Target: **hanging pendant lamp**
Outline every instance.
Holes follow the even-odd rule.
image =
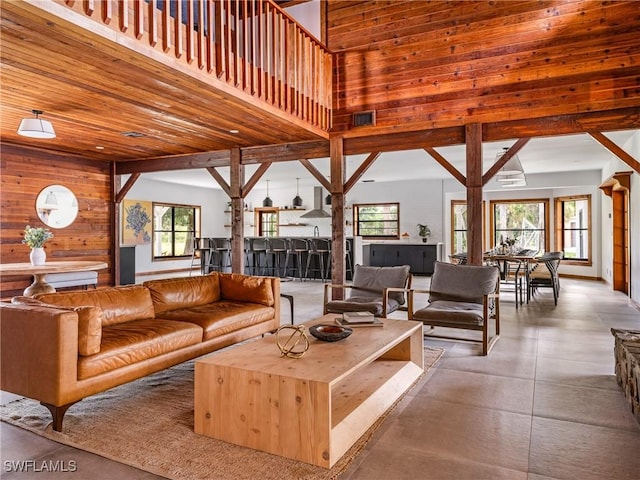
[[[302,207],[303,203],[303,201],[301,197],[299,195],[299,178],[296,178],[297,188],[297,193],[292,202],[293,207]]]
[[[502,168],[498,171],[496,175],[499,176],[521,174],[525,172],[520,161],[517,154],[512,156]],[[504,147],[502,152],[499,152],[496,156],[496,162],[509,150],[507,147]]]
[[[272,207],[273,203],[269,196],[269,180],[266,180],[267,186],[267,195],[263,201],[263,207]]]
[[[43,114],[43,111],[37,110],[32,110],[32,112],[35,116],[35,118],[25,118],[21,120],[17,133],[22,136],[33,138],[48,139],[56,138],[56,135],[51,122],[39,118],[39,115]]]

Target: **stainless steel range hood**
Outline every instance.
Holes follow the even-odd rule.
[[[331,217],[331,214],[323,210],[322,206],[323,196],[323,192],[322,187],[314,187],[314,204],[313,209],[306,213],[300,216],[303,218],[326,218]]]

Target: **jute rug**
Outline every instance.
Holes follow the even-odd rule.
[[[198,435],[193,432],[193,361],[180,365],[90,397],[72,406],[65,415],[62,432],[53,432],[49,412],[33,399],[20,399],[0,407],[0,420],[25,429],[60,443],[97,454],[103,457],[172,479],[195,479],[238,480],[334,479],[345,470],[366,444],[395,405],[390,408],[330,470]],[[443,353],[442,349],[425,348],[425,373],[436,363]]]

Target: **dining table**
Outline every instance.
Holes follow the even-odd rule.
[[[32,297],[39,294],[46,293],[52,293],[56,291],[54,287],[46,282],[46,275],[53,273],[71,272],[95,270],[101,270],[109,267],[106,262],[95,261],[49,261],[42,265],[35,266],[28,262],[20,263],[10,263],[0,264],[0,276],[8,276],[29,275],[33,275],[33,283],[24,290],[24,296]]]
[[[508,281],[510,271],[513,271],[513,275],[515,287],[516,301],[516,308],[524,303],[524,298],[528,304],[530,299],[529,279],[529,275],[533,264],[537,262],[535,254],[504,253],[496,253],[488,252],[483,255],[484,262],[487,264],[494,264],[499,267],[501,280]],[[526,294],[523,294],[523,285],[518,286],[519,280],[524,278]]]

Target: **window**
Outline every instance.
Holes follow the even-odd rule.
[[[451,248],[451,253],[454,254],[467,253],[467,213],[466,202],[462,201],[451,201],[451,220],[452,232],[451,239],[452,243]]]
[[[456,254],[467,253],[467,205],[465,200],[452,200],[451,205],[451,254]],[[486,232],[485,215],[485,201],[482,202],[483,222],[483,232]],[[485,244],[484,235],[483,236],[483,249]]]
[[[198,236],[200,219],[200,207],[193,206],[153,203],[153,259],[166,259],[188,257],[192,256],[193,246],[193,239]]]
[[[590,211],[591,195],[585,195],[583,196],[559,197],[555,199],[556,235],[556,242],[557,250],[562,251],[565,259],[571,261],[582,264],[591,264],[590,247],[590,233],[591,219]]]
[[[523,200],[501,201],[491,201],[492,247],[496,247],[508,238],[516,241],[515,245],[521,249],[528,249],[542,252],[548,250],[549,243],[548,234],[548,200]]]
[[[353,207],[354,223],[354,235],[372,239],[399,239],[399,203],[387,203],[383,204],[356,204]]]
[[[277,208],[255,208],[255,214],[257,229],[257,235],[267,237],[277,237],[279,234],[278,223],[279,225],[279,212]]]

